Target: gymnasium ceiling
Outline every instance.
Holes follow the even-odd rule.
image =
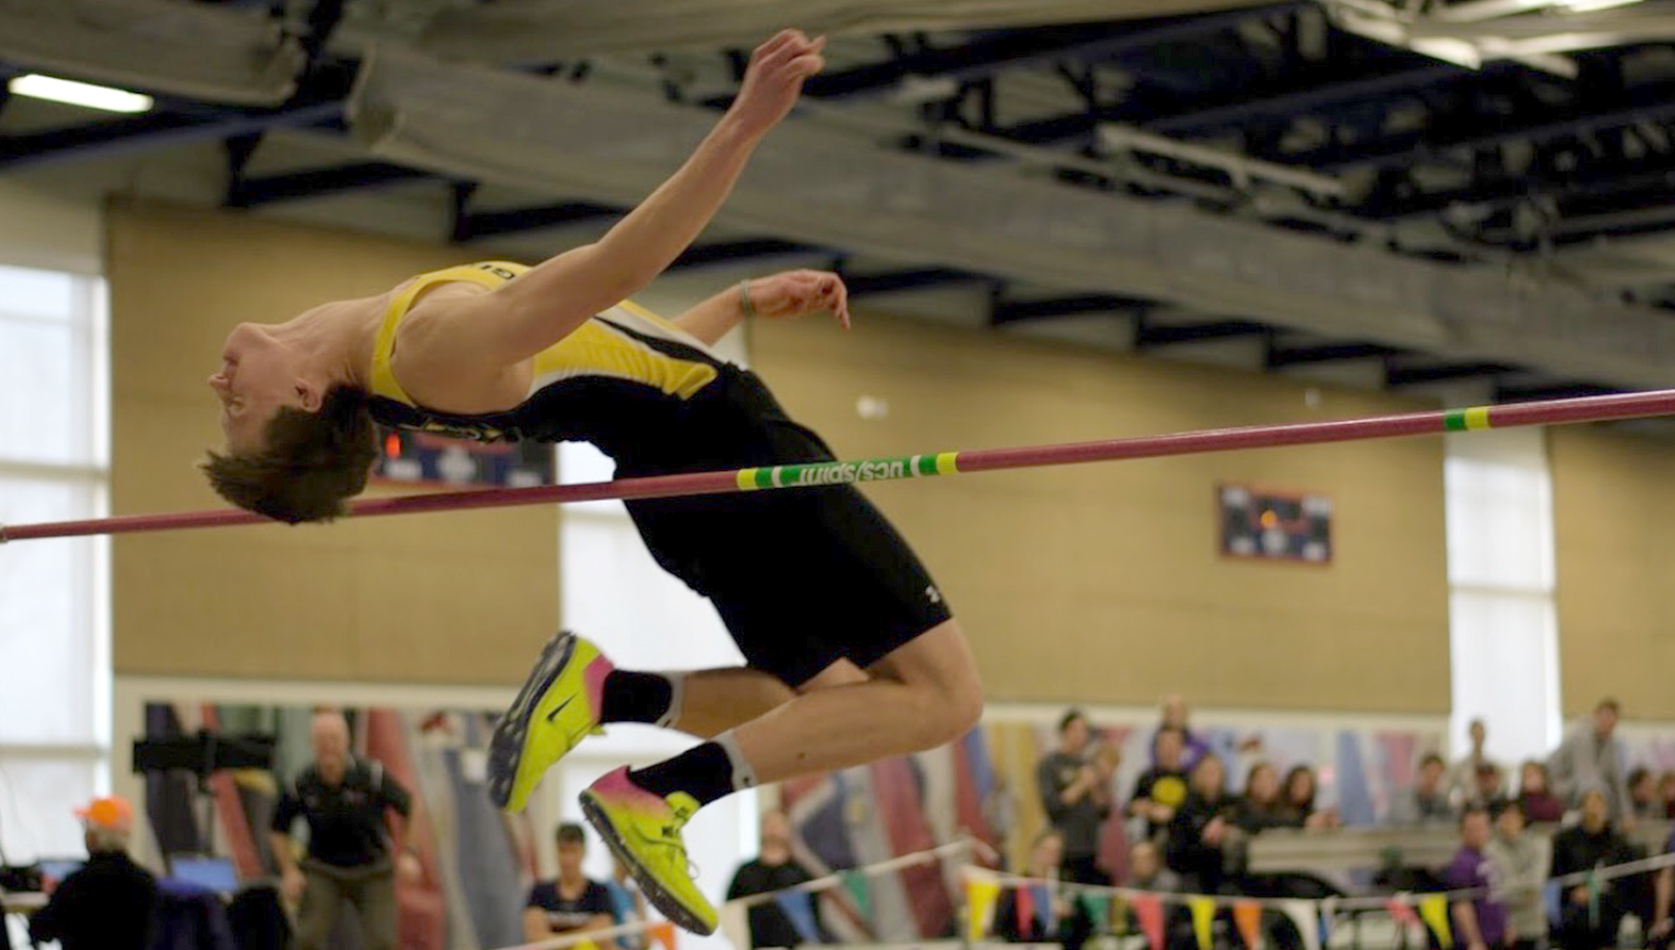
[[[841,268],[858,297],[932,320],[1418,393],[1444,386],[1505,401],[1675,385],[1675,0],[1605,6],[1610,0],[1337,0],[1254,4],[1175,0],[777,0],[0,0],[0,74],[40,71],[152,93],[156,109],[124,118],[0,93],[0,177],[82,183],[454,242],[479,255],[539,256],[593,236],[674,168],[734,93],[748,47],[784,23],[832,34],[826,73],[808,83],[805,107],[775,133],[713,229],[676,267],[720,280],[791,265]]]

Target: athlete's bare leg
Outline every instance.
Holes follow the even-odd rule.
[[[794,690],[772,675],[751,668],[739,667],[694,671],[683,675],[683,697],[680,714],[669,727],[705,739],[760,717],[792,700],[797,694],[836,686],[865,682],[869,675],[847,660],[839,660]]]
[[[975,725],[982,711],[982,694],[974,659],[956,620],[950,619],[894,651],[869,670],[866,679],[857,679],[846,670],[830,668],[829,684],[814,685],[757,718],[736,727],[732,735],[759,783],[769,783],[808,773],[846,768],[887,757],[923,750],[957,739]]]

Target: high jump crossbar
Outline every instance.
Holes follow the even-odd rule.
[[[1323,421],[1247,426],[1094,441],[758,467],[633,478],[593,483],[459,491],[359,500],[350,507],[354,518],[538,504],[564,504],[590,501],[646,499],[820,486],[1091,462],[1123,460],[1529,426],[1611,421],[1675,415],[1675,389]],[[254,524],[269,521],[265,517],[236,509],[201,510],[0,526],[0,543],[48,538],[161,531]]]

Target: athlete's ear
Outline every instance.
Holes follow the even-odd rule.
[[[317,412],[323,404],[323,395],[319,387],[308,381],[299,377],[294,381],[294,388],[300,408],[307,412]]]

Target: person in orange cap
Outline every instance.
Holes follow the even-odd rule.
[[[124,797],[100,797],[74,812],[84,825],[84,840],[89,856],[87,863],[58,884],[46,905],[31,918],[29,930],[33,943],[58,940],[63,950],[144,950],[149,946],[155,919],[157,888],[155,877],[132,861],[127,851],[134,824],[134,809]]]

